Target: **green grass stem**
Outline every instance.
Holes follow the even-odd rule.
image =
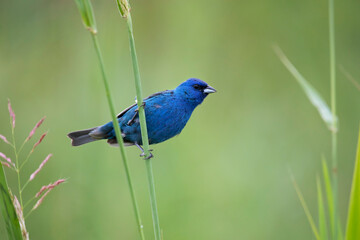
[[[126,19],[128,28],[130,49],[133,67],[136,92],[137,97],[137,101],[142,139],[142,143],[145,157],[145,163],[146,167],[150,199],[152,214],[155,240],[161,240],[161,231],[159,221],[157,206],[154,177],[152,168],[152,164],[150,156],[148,136],[146,122],[145,112],[143,102],[141,82],[140,74],[136,51],[133,31],[132,20],[130,10],[131,9],[128,0],[116,0],[119,12],[122,17]]]
[[[97,37],[97,32],[94,14],[93,11],[92,6],[89,0],[75,0],[81,15],[84,24],[86,28],[91,34],[95,49],[98,59],[101,71],[103,82],[108,103],[113,124],[118,142],[120,152],[123,162],[127,181],[130,192],[133,208],[135,215],[139,233],[142,240],[146,239],[145,238],[143,227],[137,202],[134,188],[132,182],[132,180],[128,163],[124,145],[121,134],[120,128],[117,119],[111,95],[110,88],[107,78],[105,70],[104,63],[100,48]]]
[[[330,86],[331,106],[331,110],[333,118],[331,137],[332,138],[331,142],[332,162],[332,173],[334,208],[334,227],[338,222],[338,177],[337,170],[338,172],[337,153],[337,134],[336,110],[336,67],[335,44],[335,29],[334,4],[334,0],[329,0],[329,41],[330,63]],[[334,230],[334,234],[333,238],[338,240],[338,230],[336,226]]]
[[[111,116],[112,118],[113,124],[118,142],[121,156],[122,156],[124,166],[127,180],[131,196],[133,208],[135,213],[137,223],[139,232],[142,240],[146,238],[143,231],[143,227],[138,206],[132,181],[129,167],[126,154],[125,149],[116,115],[113,104],[109,85],[105,71],[104,64],[97,37],[96,33],[90,31],[99,62],[100,67],[106,94],[110,111]]]
[[[161,234],[158,214],[156,196],[154,179],[151,159],[146,159],[150,156],[148,136],[147,132],[145,112],[144,110],[142,93],[140,73],[138,63],[136,52],[135,43],[132,24],[132,19],[129,11],[126,18],[127,22],[129,37],[131,57],[132,59],[135,81],[137,100],[141,130],[143,147],[145,155],[145,163],[146,167],[149,190],[151,206],[155,239],[156,240],[161,240]]]
[[[15,159],[16,168],[15,170],[17,174],[18,189],[20,202],[21,208],[23,209],[22,191],[21,185],[20,170],[19,159],[17,150],[16,145],[15,136],[14,127],[12,127],[12,137],[13,141],[12,143],[14,151]]]

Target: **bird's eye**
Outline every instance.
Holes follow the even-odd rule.
[[[198,90],[200,90],[202,88],[197,84],[196,83],[193,87]]]

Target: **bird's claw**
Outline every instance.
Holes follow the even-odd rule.
[[[143,151],[140,155],[140,157],[144,157],[146,157],[144,158],[144,160],[147,160],[153,157],[153,154],[150,152],[154,150],[153,149],[149,149],[149,156],[147,157],[144,156],[146,155],[145,154]]]
[[[154,150],[152,149],[147,150],[149,151],[149,155],[150,156],[146,157],[145,156],[145,154],[144,150],[139,144],[135,142],[134,145],[138,147],[142,152],[140,155],[140,157],[144,157],[144,160],[147,160],[153,157],[153,154],[150,152]]]
[[[152,158],[153,156],[154,155],[150,152],[148,157],[145,157],[144,160],[148,160]]]

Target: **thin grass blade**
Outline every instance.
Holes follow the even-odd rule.
[[[21,231],[19,222],[15,209],[13,205],[11,196],[8,187],[2,165],[0,163],[0,189],[1,193],[0,204],[1,214],[5,222],[9,240],[22,240],[22,233]]]
[[[274,50],[277,55],[281,61],[294,77],[302,88],[305,93],[310,101],[318,111],[321,117],[331,131],[337,131],[337,117],[334,119],[336,123],[334,128],[333,115],[329,107],[315,88],[303,77],[278,46],[274,46]]]
[[[79,10],[83,23],[85,26],[86,27],[90,27],[89,19],[88,18],[87,13],[84,2],[83,0],[75,0],[75,2]]]
[[[330,220],[330,224],[331,228],[332,237],[333,239],[335,235],[335,231],[334,212],[334,202],[332,186],[327,163],[325,158],[323,155],[322,160],[322,164],[323,174],[326,192],[328,208]]]
[[[350,199],[348,214],[346,234],[346,240],[356,240],[360,239],[360,226],[359,228],[360,220],[360,132],[359,130],[358,144],[357,149],[357,153],[355,163],[354,173],[353,178]]]
[[[296,182],[294,177],[292,175],[292,181],[297,194],[303,208],[309,223],[312,230],[317,240],[321,240],[318,229],[317,228],[314,221],[312,216],[309,210],[305,200],[301,191]]]
[[[84,2],[84,6],[87,13],[87,15],[88,21],[90,26],[89,26],[95,33],[97,32],[96,28],[95,17],[94,19],[93,9],[90,1],[88,0],[83,0]]]
[[[340,67],[339,67],[341,71],[345,76],[357,89],[358,90],[360,91],[360,83],[358,83],[352,75],[346,70],[345,69],[341,64]]]
[[[330,221],[330,226],[332,239],[335,239],[335,214],[333,192],[330,178],[330,174],[328,168],[327,162],[324,156],[322,158],[322,164],[323,174],[326,192],[328,209],[329,213]],[[343,240],[344,238],[342,231],[341,223],[342,222],[338,221],[337,228],[337,239],[339,240]]]
[[[337,224],[339,223],[338,202],[338,176],[337,171],[338,167],[337,150],[338,145],[337,142],[337,127],[336,102],[336,62],[335,39],[335,0],[328,0],[329,32],[329,55],[330,85],[330,100],[331,110],[333,121],[330,130],[332,130],[331,137],[331,145],[332,167],[332,185],[333,189],[334,209],[334,235],[333,239],[338,239],[339,235]]]
[[[317,184],[318,202],[318,215],[319,221],[320,239],[322,240],[326,240],[328,239],[327,228],[327,224],[326,220],[325,209],[323,199],[323,194],[322,192],[320,180],[318,176],[317,177]]]

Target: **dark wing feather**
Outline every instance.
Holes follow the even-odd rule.
[[[145,101],[154,97],[162,94],[168,92],[172,92],[168,90],[166,90],[164,91],[158,92],[151,95],[143,99],[143,101]],[[134,104],[125,109],[117,115],[117,119],[118,118],[122,117],[125,113],[133,107],[137,105],[137,103],[134,103]]]
[[[132,105],[125,109],[117,115],[117,118],[119,118],[123,116],[126,112],[136,105],[136,103]]]

